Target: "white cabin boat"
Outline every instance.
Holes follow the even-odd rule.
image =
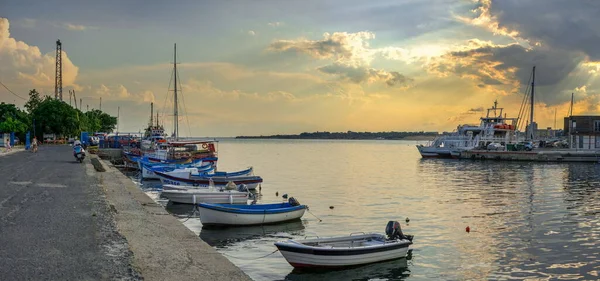
[[[458,125],[456,132],[441,136],[426,145],[418,144],[417,149],[423,158],[456,158],[461,151],[479,148],[485,149],[491,144],[496,144],[496,150],[504,150],[507,144],[515,144],[519,142],[517,126],[519,118],[509,118],[503,115],[503,108],[497,108],[497,100],[492,108],[487,109],[486,117],[480,117],[480,125]]]

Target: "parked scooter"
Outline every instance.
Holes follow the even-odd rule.
[[[73,154],[77,161],[79,161],[81,164],[85,158],[85,151],[83,147],[82,146],[80,141],[76,140],[74,143],[74,149]]]

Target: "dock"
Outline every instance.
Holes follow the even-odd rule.
[[[9,154],[0,158],[0,167],[4,176],[0,178],[0,242],[0,275],[6,280],[210,280],[251,280],[244,272],[207,244],[143,192],[130,180],[106,161],[87,158],[83,164],[75,161],[70,147],[61,145],[53,146],[42,145],[37,153],[26,151]],[[98,172],[92,163],[101,165],[104,172]]]
[[[600,160],[600,151],[592,150],[555,149],[540,149],[542,150],[524,151],[504,151],[482,150],[473,150],[461,151],[457,158],[461,159],[482,160],[520,161],[549,162],[591,162],[598,163]]]

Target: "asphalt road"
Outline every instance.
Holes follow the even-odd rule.
[[[112,214],[105,201],[103,191],[93,173],[93,168],[87,158],[82,165],[76,161],[69,146],[40,146],[38,153],[20,152],[0,157],[0,280],[137,280],[141,278],[131,266],[132,255],[125,240],[116,230]]]

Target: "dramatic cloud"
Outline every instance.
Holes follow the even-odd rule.
[[[318,59],[330,59],[339,64],[349,65],[353,66],[368,65],[373,58],[374,52],[369,47],[368,40],[375,38],[374,33],[363,31],[364,32],[350,33],[345,32],[323,33],[323,40],[310,40],[306,39],[292,40],[278,40],[272,43],[268,49],[272,51],[284,52],[286,51],[306,54]]]
[[[395,71],[389,72],[372,68],[361,67],[357,67],[334,63],[330,65],[324,66],[317,69],[323,73],[339,75],[340,78],[356,83],[361,83],[365,82],[372,83],[381,81],[390,86],[400,86],[404,85],[413,80]]]
[[[481,7],[487,6],[489,13],[494,14],[500,26],[507,29],[518,30],[523,37],[554,48],[572,51],[580,51],[589,56],[592,61],[600,60],[600,30],[596,27],[600,26],[600,1],[553,1],[537,0],[527,1],[504,0],[494,1],[491,5],[482,0]]]
[[[487,29],[491,31],[497,35],[501,35],[510,37],[516,40],[518,39],[519,33],[517,30],[510,29],[504,26],[501,26],[496,15],[492,15],[491,11],[492,4],[492,0],[476,0],[475,2],[479,4],[477,8],[473,9],[471,12],[475,14],[475,17],[459,16],[455,17],[460,21],[469,24],[482,27]],[[532,13],[528,10],[528,14]]]
[[[530,81],[532,67],[536,66],[537,73],[536,78],[536,86],[553,86],[557,85],[571,74],[586,57],[580,52],[540,47],[527,49],[518,44],[496,45],[489,43],[481,44],[477,47],[469,50],[451,52],[432,61],[429,65],[429,71],[443,75],[455,75],[476,80],[480,87],[498,91],[499,94],[509,94],[517,92]],[[565,101],[560,89],[554,89],[542,96],[541,100],[550,104],[554,104]]]
[[[46,54],[42,54],[38,47],[29,45],[23,42],[10,37],[9,26],[9,21],[5,18],[0,18],[0,75],[5,83],[16,84],[25,84],[30,83],[33,87],[44,88],[53,88],[55,80],[55,53],[51,52]],[[78,68],[71,61],[64,51],[62,54],[62,71],[63,87],[73,86],[78,74]]]
[[[413,79],[408,78],[396,71],[388,71],[380,69],[376,69],[369,66],[374,58],[382,50],[372,49],[369,45],[368,40],[375,38],[375,34],[367,31],[352,33],[343,32],[325,33],[322,40],[310,40],[306,39],[292,40],[279,40],[274,42],[269,46],[269,50],[280,52],[292,52],[306,54],[314,58],[321,60],[333,60],[332,64],[317,68],[318,71],[328,74],[338,75],[341,79],[356,83],[368,82],[366,83],[383,82],[389,86],[394,86],[398,85],[407,86],[405,85]],[[391,50],[386,50],[385,53],[391,53]]]

